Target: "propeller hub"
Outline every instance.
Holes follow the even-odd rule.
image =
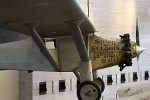
[[[140,46],[136,45],[136,51],[137,55],[139,55],[146,49]]]

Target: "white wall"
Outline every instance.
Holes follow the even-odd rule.
[[[31,89],[33,89],[32,93],[33,91],[33,96],[32,100],[77,100],[76,91],[76,78],[74,74],[70,72],[61,72],[63,73],[55,72],[40,72],[36,71],[32,73],[33,77],[32,75],[33,80],[32,82],[33,88]],[[46,85],[47,89],[47,93],[44,95],[39,95],[39,82],[46,82],[47,86]],[[65,80],[66,88],[64,92],[59,92],[59,80]],[[52,83],[53,81],[53,85],[52,87]],[[53,88],[53,92],[52,90]]]
[[[3,70],[1,71],[0,72],[0,100],[19,100],[19,75],[18,71],[10,70]],[[15,41],[19,39],[19,34],[17,33],[2,29],[0,29],[0,43],[10,42]],[[4,40],[1,38],[4,37]]]
[[[19,100],[19,78],[18,71],[0,71],[0,100]]]

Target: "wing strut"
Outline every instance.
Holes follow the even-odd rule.
[[[74,40],[76,46],[79,53],[79,55],[82,61],[89,61],[89,58],[87,50],[84,39],[83,37],[79,26],[84,20],[76,20],[78,21],[73,21],[69,22],[69,26],[71,27],[72,31],[73,40]]]
[[[25,24],[25,25],[29,30],[31,34],[31,36],[35,42],[36,44],[39,48],[42,53],[47,59],[49,62],[53,67],[55,71],[60,71],[58,64],[56,62],[51,55],[43,42],[41,38],[37,32],[35,28],[39,25],[35,24],[37,25],[33,24]]]
[[[72,32],[72,36],[77,49],[80,57],[81,59],[80,63],[79,64],[80,81],[81,83],[87,81],[93,81],[92,68],[92,64],[90,59],[89,58],[88,52],[86,47],[85,42],[83,37],[79,26],[83,21],[83,19],[80,20],[77,20],[69,22],[69,26],[71,27]]]
[[[79,74],[77,70],[78,69],[74,69],[74,73],[75,73],[78,79],[80,79],[80,84],[78,84],[77,91],[77,95],[79,100],[84,100],[88,98],[92,99],[93,100],[100,100],[101,96],[101,88],[103,91],[103,87],[102,89],[101,86],[99,86],[94,82],[93,81],[92,63],[89,57],[89,53],[88,51],[89,49],[87,44],[87,47],[86,47],[84,38],[80,29],[80,25],[83,21],[83,19],[79,20],[76,20],[69,22],[69,26],[71,27],[72,32],[72,36],[78,52],[81,59],[81,61],[79,63]],[[88,39],[86,42],[88,43]]]

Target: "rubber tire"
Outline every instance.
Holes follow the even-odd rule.
[[[97,85],[98,83],[98,86],[100,87],[102,94],[105,88],[105,84],[103,80],[99,77],[94,80],[94,81]]]
[[[80,92],[83,86],[88,85],[92,85],[96,88],[98,92],[98,96],[97,96],[96,100],[100,100],[101,96],[101,92],[102,93],[98,85],[95,83],[91,81],[86,81],[82,83],[81,83],[77,90],[77,96],[79,100],[85,100],[81,98]]]

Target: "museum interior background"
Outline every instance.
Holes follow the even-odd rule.
[[[141,46],[145,47],[147,49],[141,54],[139,63],[140,67],[138,67],[136,57],[133,61],[133,66],[125,68],[121,73],[118,66],[101,70],[98,71],[98,75],[103,78],[106,85],[106,88],[102,96],[102,100],[106,100],[112,98],[117,98],[116,90],[121,86],[126,83],[138,82],[140,81],[149,80],[149,77],[145,79],[145,72],[149,75],[150,67],[150,58],[149,60],[150,52],[150,15],[150,0],[90,0],[90,12],[89,17],[92,21],[97,29],[97,35],[108,38],[110,37],[119,38],[119,36],[129,32],[131,40],[135,41],[135,33],[136,19],[137,17],[139,22],[140,42]],[[0,71],[0,100],[41,100],[41,98],[44,100],[71,100],[68,98],[72,98],[72,100],[77,100],[76,95],[76,80],[75,76],[71,73],[67,74],[68,73],[59,73],[39,72],[35,72],[31,73],[20,71]],[[2,43],[6,42],[10,42],[22,39],[27,38],[26,36],[16,33],[2,29],[0,31],[0,42]],[[39,95],[39,84],[46,81],[47,89],[47,93],[43,95]],[[82,7],[87,15],[87,0],[77,0]],[[59,84],[65,83],[64,91],[60,91]],[[107,81],[110,76],[112,81]],[[125,78],[125,80],[121,80],[121,78]]]

